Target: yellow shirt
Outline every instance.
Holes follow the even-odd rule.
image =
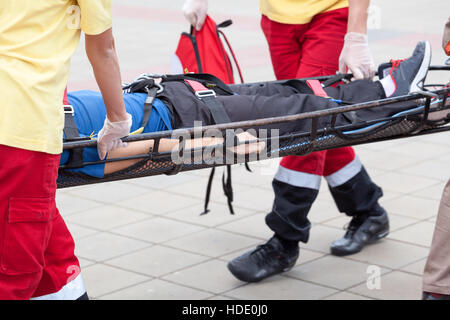
[[[273,21],[286,24],[305,24],[310,22],[314,16],[321,13],[346,7],[348,7],[348,0],[260,0],[260,5],[261,13]]]
[[[0,0],[0,144],[29,150],[55,154],[62,153],[62,135],[64,120],[62,102],[69,71],[70,59],[79,44],[81,30],[90,35],[100,34],[112,27],[112,0]]]

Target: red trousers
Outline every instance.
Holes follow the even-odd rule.
[[[60,156],[26,150],[0,145],[0,299],[28,299],[32,298],[49,299],[76,299],[82,296],[85,292],[80,273],[80,267],[77,259],[74,254],[74,242],[55,204],[56,183]]]
[[[294,25],[277,23],[262,15],[261,26],[268,43],[275,74],[278,80],[310,77],[335,74],[338,69],[338,59],[343,46],[345,33],[347,29],[348,13],[348,7],[316,15],[309,24]],[[335,182],[342,183],[348,180],[358,173],[361,166],[352,147],[346,147],[331,150],[316,152],[306,156],[292,156],[284,157],[281,161],[280,171],[276,178],[299,187],[306,187],[315,189],[319,188],[321,176],[331,176],[331,186]],[[295,174],[297,172],[306,174]]]

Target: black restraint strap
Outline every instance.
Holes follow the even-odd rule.
[[[208,181],[205,198],[204,209],[204,211],[199,215],[203,215],[209,213],[210,211],[208,208],[208,203],[209,205],[211,191],[213,178],[215,173],[215,167],[213,167],[210,173],[210,175],[208,179]]]
[[[69,105],[64,105],[64,112],[65,118],[64,127],[65,141],[74,141],[85,140],[89,138],[81,138],[74,119],[74,111],[73,107]],[[67,168],[78,168],[83,166],[83,148],[75,148],[70,151],[70,155],[68,161],[66,165]]]
[[[167,82],[175,81],[182,82],[186,80],[191,80],[199,82],[203,84],[206,88],[210,89],[214,89],[215,92],[220,95],[232,95],[234,94],[231,88],[218,78],[210,74],[184,74],[182,75],[168,75],[162,79],[162,83]]]
[[[206,88],[201,83],[194,80],[185,79],[184,81],[192,88],[197,98],[205,103],[210,111],[214,121],[217,124],[230,123],[231,121],[224,108],[224,107],[220,101],[216,99],[216,93],[212,90]],[[231,177],[231,165],[227,165],[226,172],[227,170],[227,177],[225,183],[225,172],[223,173],[222,180],[222,184],[224,193],[227,198],[227,203],[231,214],[234,214],[232,203],[233,199],[233,193]],[[210,198],[212,183],[215,172],[215,167],[211,171],[207,186],[204,209],[201,215],[206,214],[209,212],[208,206]],[[225,149],[223,154],[226,154]]]
[[[216,96],[212,94],[204,97],[199,97],[199,99],[203,101],[207,106],[210,111],[215,123],[217,124],[230,123],[231,121],[222,104],[216,97]]]
[[[141,126],[143,129],[147,125],[150,118],[152,109],[153,107],[153,103],[158,91],[158,87],[152,87],[147,91],[148,93],[144,106],[144,111],[143,118]]]
[[[222,185],[224,193],[227,198],[227,203],[231,214],[234,214],[234,210],[232,204],[234,198],[233,193],[232,183],[231,174],[231,165],[227,165],[226,170],[227,174],[227,178],[225,182],[225,172],[223,173],[222,180]]]
[[[216,99],[216,94],[214,90],[208,89],[201,83],[195,80],[185,79],[185,83],[191,88],[198,99],[204,102],[210,111],[214,121],[216,125],[217,124],[229,123],[231,121],[224,108],[224,107],[220,101]]]
[[[65,121],[64,126],[64,131],[66,138],[66,140],[73,140],[79,137],[79,133],[76,125],[74,119],[74,112],[73,107],[69,105],[65,105],[64,108]]]

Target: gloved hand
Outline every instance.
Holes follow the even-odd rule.
[[[124,147],[128,144],[121,141],[121,138],[125,137],[129,134],[132,123],[132,116],[127,113],[127,120],[116,122],[112,122],[106,117],[103,127],[98,134],[97,147],[100,160],[103,160],[109,151],[120,147]]]
[[[347,73],[346,66],[352,72],[355,79],[371,79],[375,73],[375,68],[372,56],[369,49],[367,35],[354,32],[350,32],[345,35],[344,41],[344,45],[339,58],[339,73]]]
[[[206,18],[208,6],[208,0],[185,0],[183,7],[183,12],[186,18],[197,31],[200,31],[203,25]]]

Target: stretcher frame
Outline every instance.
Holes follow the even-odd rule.
[[[149,153],[135,156],[84,163],[83,165],[90,165],[124,160],[141,159],[138,163],[124,170],[106,175],[102,178],[98,178],[79,173],[69,171],[70,167],[66,165],[60,166],[57,184],[61,188],[137,178],[163,174],[172,175],[181,172],[261,160],[269,158],[293,155],[305,155],[312,152],[343,147],[442,132],[450,130],[450,105],[448,99],[450,89],[449,85],[440,85],[433,84],[425,86],[424,91],[403,96],[356,104],[342,106],[330,109],[293,115],[207,126],[196,128],[189,128],[158,132],[146,133],[127,137],[121,140],[128,142],[147,140],[154,140],[154,148]],[[158,152],[160,140],[175,137],[197,137],[210,130],[221,131],[224,138],[229,131],[298,121],[300,120],[311,120],[311,128],[310,132],[299,132],[286,135],[257,139],[266,143],[263,154],[231,157],[227,156],[227,161],[212,161],[206,158],[199,159],[198,155],[204,155],[205,147],[187,150],[190,154],[188,163],[173,163],[171,152]],[[419,107],[399,115],[337,127],[336,120],[339,115],[359,110],[416,100]],[[90,147],[96,147],[96,140],[83,140],[64,143],[64,150],[69,150]],[[217,159],[226,154],[229,141],[225,140],[224,144],[207,148],[218,150],[224,150],[223,155],[215,154],[213,159]],[[318,129],[318,122],[320,117],[331,117],[331,125],[326,128]],[[429,71],[450,71],[450,66],[430,66]],[[326,76],[304,79],[300,80],[316,79],[320,81],[331,81],[336,76]],[[429,90],[430,87],[441,87],[441,89]],[[349,79],[352,75],[346,75],[341,78]],[[371,128],[364,133],[364,128]]]

